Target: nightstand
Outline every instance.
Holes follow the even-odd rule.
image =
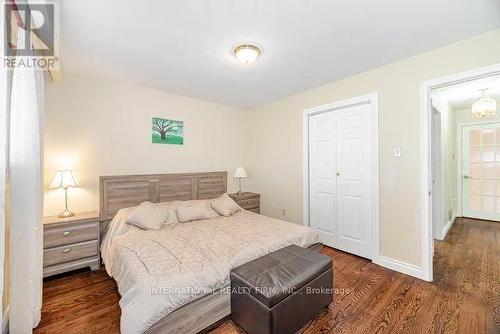
[[[241,207],[246,210],[252,211],[252,212],[256,213],[260,213],[260,194],[256,193],[248,192],[244,192],[240,194],[236,193],[229,194],[230,197]]]
[[[75,216],[66,218],[50,217],[44,217],[43,222],[43,277],[46,277],[89,266],[91,270],[97,270],[100,266],[100,228],[98,212],[88,212],[86,213],[77,213]]]

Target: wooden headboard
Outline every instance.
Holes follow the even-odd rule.
[[[145,201],[158,202],[177,200],[208,199],[217,197],[226,192],[227,192],[227,172],[206,172],[202,173],[157,174],[147,175],[100,176],[100,221],[107,221],[112,219],[119,209],[135,206]]]

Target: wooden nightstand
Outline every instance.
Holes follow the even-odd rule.
[[[240,194],[234,193],[228,195],[240,206],[244,209],[257,213],[260,213],[260,194],[256,193],[248,192],[244,192]]]
[[[81,268],[90,267],[92,271],[100,268],[100,228],[98,212],[89,212],[87,213],[79,213],[72,217],[65,218],[51,217],[44,217],[43,222],[44,235],[43,242],[43,277],[46,277]]]

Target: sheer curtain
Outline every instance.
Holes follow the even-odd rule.
[[[23,68],[14,70],[12,82],[12,87],[10,119],[9,165],[10,187],[10,278],[9,328],[11,333],[31,333],[31,329],[39,324],[42,298],[42,244],[43,230],[41,221],[43,208],[43,100],[44,85],[42,72],[34,69]],[[24,30],[18,29],[18,43],[24,43]]]
[[[8,304],[3,302],[4,298],[8,296],[8,292],[4,290],[4,282],[8,282],[6,277],[8,273],[4,271],[5,251],[6,237],[5,233],[6,217],[5,205],[6,201],[7,172],[8,150],[8,138],[10,101],[11,84],[10,79],[11,77],[9,72],[1,68],[0,73],[0,274],[0,299],[2,302],[0,305],[0,316],[3,316],[5,311],[6,313]],[[0,41],[4,33],[4,28],[3,21],[0,19],[1,24],[0,29]],[[0,5],[0,17],[1,18],[5,18],[4,7]],[[1,331],[4,327],[6,325],[2,323]]]

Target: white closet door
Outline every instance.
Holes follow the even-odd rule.
[[[333,218],[336,214],[337,193],[336,178],[336,151],[335,132],[336,128],[333,112],[327,112],[311,116],[309,120],[310,172],[310,223],[311,227],[317,230],[324,244],[331,245],[336,243],[337,226],[333,222]]]
[[[337,198],[338,215],[336,224],[338,228],[337,248],[364,257],[371,258],[371,159],[370,126],[369,121],[370,105],[365,104],[340,110],[336,113],[337,125],[337,187],[338,191]]]
[[[348,107],[311,116],[309,120],[309,140],[310,150],[309,167],[310,173],[309,182],[310,191],[309,202],[311,227],[317,230],[326,245],[367,258],[371,258],[371,228],[372,224],[371,211],[372,207],[371,190],[372,183],[371,176],[371,152],[370,105],[361,105]]]

